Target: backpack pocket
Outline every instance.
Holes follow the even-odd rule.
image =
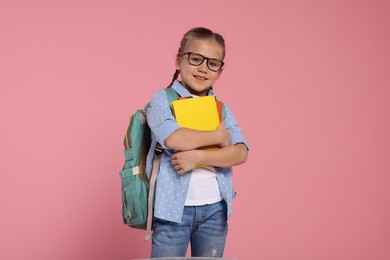
[[[139,174],[133,174],[132,168],[121,170],[120,174],[122,186],[122,214],[124,223],[131,227],[136,228],[145,229],[147,220],[147,208],[148,188],[146,183],[140,178]]]

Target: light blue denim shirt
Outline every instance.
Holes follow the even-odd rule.
[[[192,172],[191,171],[184,174],[178,174],[171,163],[171,156],[176,151],[164,146],[165,139],[172,133],[180,127],[172,114],[166,91],[162,89],[153,95],[147,114],[147,120],[152,132],[152,141],[151,145],[152,149],[148,153],[146,169],[148,175],[150,175],[154,153],[153,149],[158,141],[164,149],[156,185],[154,208],[154,217],[169,221],[180,223],[181,221],[185,202]],[[232,186],[232,168],[224,168],[216,167],[217,179],[222,197],[226,201],[228,209],[228,219],[232,211],[232,202],[235,192]],[[229,131],[231,135],[231,144],[243,143],[248,147],[246,140],[231,111],[228,106],[224,104],[226,116],[226,127]],[[191,97],[190,93],[179,81],[175,81],[172,87],[181,97]],[[213,91],[209,90],[208,95],[213,95]]]

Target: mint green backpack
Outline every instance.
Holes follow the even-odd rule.
[[[126,134],[124,139],[125,155],[125,162],[122,170],[120,173],[122,188],[122,214],[124,223],[133,228],[146,229],[145,241],[149,241],[152,228],[153,208],[153,200],[155,183],[159,169],[162,152],[162,147],[158,144],[154,149],[155,153],[153,161],[153,165],[152,172],[148,181],[145,170],[146,166],[146,157],[151,145],[151,141],[150,137],[151,133],[150,129],[146,121],[146,111],[151,103],[147,103],[143,110],[137,110],[130,118]],[[176,91],[171,88],[165,88],[168,98],[170,104],[179,97]]]

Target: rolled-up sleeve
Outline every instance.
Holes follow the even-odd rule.
[[[231,135],[231,144],[234,145],[240,143],[244,143],[249,151],[249,147],[247,141],[242,133],[242,131],[237,122],[230,108],[225,104],[224,104],[226,116],[225,120],[226,122],[226,127],[229,131]]]
[[[170,106],[166,92],[164,89],[162,89],[154,94],[150,103],[150,105],[147,111],[147,121],[157,142],[161,144],[163,148],[167,148],[164,144],[167,137],[180,127],[177,123],[171,111]]]

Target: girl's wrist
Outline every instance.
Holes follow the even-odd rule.
[[[205,153],[204,150],[200,149],[196,149],[195,151],[194,149],[194,158],[195,162],[197,165],[202,164],[203,164],[204,160]]]

